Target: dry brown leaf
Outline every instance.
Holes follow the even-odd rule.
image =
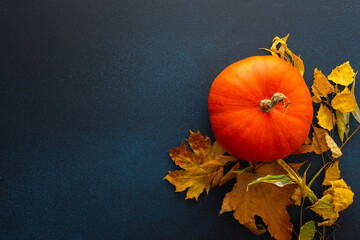
[[[334,87],[333,86],[328,80],[324,74],[322,74],[322,72],[316,68],[315,67],[314,74],[314,81],[312,87],[312,91],[314,94],[315,95],[319,97],[326,97],[326,96],[334,91]]]
[[[293,227],[290,221],[290,218],[285,207],[294,203],[291,198],[297,185],[287,185],[283,187],[278,187],[274,184],[260,183],[250,186],[247,192],[247,185],[260,177],[266,176],[270,174],[275,175],[288,174],[276,161],[271,162],[265,162],[255,165],[255,172],[244,172],[238,175],[237,176],[237,182],[232,191],[225,196],[220,213],[221,214],[225,212],[234,211],[234,217],[253,232],[261,233],[261,230],[257,230],[257,227],[255,223],[255,216],[259,216],[267,226],[269,233],[278,240],[289,240],[291,237]],[[302,164],[295,164],[292,166],[296,172]]]
[[[330,131],[332,130],[336,120],[334,115],[329,108],[322,104],[321,103],[320,108],[317,114],[318,123],[321,127]]]
[[[325,135],[327,134],[327,130],[315,127],[313,127],[313,134],[312,141],[312,145],[316,154],[320,154],[329,150],[329,148],[326,142]]]
[[[332,153],[332,157],[334,158],[338,158],[343,155],[340,149],[335,142],[329,135],[327,132],[325,135],[326,142]]]
[[[288,35],[282,38],[277,37],[277,36],[273,39],[273,43],[270,49],[262,48],[264,50],[268,51],[274,56],[279,57],[284,60],[288,62],[298,69],[301,75],[303,75],[305,70],[303,62],[301,58],[293,53],[287,46],[286,42],[290,34],[288,34]]]
[[[216,141],[212,146],[210,138],[204,136],[197,132],[197,133],[190,131],[190,136],[187,141],[193,151],[189,150],[183,141],[180,147],[176,147],[170,150],[169,154],[174,163],[184,170],[169,171],[169,174],[164,178],[176,187],[176,192],[179,192],[187,190],[186,199],[194,198],[197,200],[199,196],[205,189],[208,194],[211,187],[213,187],[220,183],[223,176],[224,166],[230,161],[236,161],[236,159],[230,156],[222,155],[226,152]]]

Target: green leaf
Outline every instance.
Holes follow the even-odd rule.
[[[282,187],[289,184],[297,184],[285,175],[266,175],[268,176],[261,177],[255,180],[248,184],[248,187],[252,185],[264,182],[267,183],[271,183],[279,187]]]
[[[306,223],[301,227],[299,236],[299,240],[312,240],[314,237],[316,231],[315,227],[315,223],[314,221],[310,221]]]

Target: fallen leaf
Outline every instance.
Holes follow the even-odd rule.
[[[169,174],[164,178],[176,187],[176,192],[179,192],[187,190],[186,199],[195,198],[197,201],[199,196],[205,189],[208,194],[211,187],[218,185],[223,177],[224,166],[230,161],[236,161],[236,158],[226,155],[222,155],[226,152],[216,141],[212,146],[210,138],[205,137],[198,132],[197,133],[190,131],[190,136],[187,140],[192,150],[192,151],[182,142],[180,147],[176,147],[170,150],[169,154],[174,163],[184,170],[169,171]]]
[[[299,236],[299,240],[312,240],[314,237],[316,230],[315,226],[315,222],[313,221],[308,221],[301,227]]]
[[[296,155],[303,154],[307,153],[315,151],[314,150],[312,144],[311,146],[311,141],[309,137],[307,137],[303,145],[298,149],[294,152],[291,154]]]
[[[330,131],[332,130],[336,120],[334,115],[329,108],[322,104],[321,103],[320,108],[317,114],[318,123],[321,127]]]
[[[339,212],[344,210],[350,206],[353,202],[353,198],[354,194],[351,190],[351,188],[347,185],[343,179],[338,179],[340,180],[330,181],[331,187],[323,193],[326,194],[330,194],[334,197],[333,198],[334,211]]]
[[[350,95],[351,94],[339,93],[341,94],[337,94],[332,100],[331,103],[332,107],[336,110],[339,110],[341,113],[354,112],[356,108],[357,104],[355,99],[354,96]]]
[[[325,177],[323,183],[323,185],[331,185],[330,181],[334,181],[340,179],[341,176],[340,176],[339,161],[337,160],[327,168],[326,167],[325,173]]]
[[[335,142],[329,135],[327,132],[325,135],[326,142],[332,153],[332,157],[334,158],[338,158],[343,155],[340,149]]]
[[[351,66],[350,65],[349,61],[346,62],[332,70],[331,74],[327,78],[337,84],[344,85],[342,86],[347,86],[353,82],[354,80],[355,73]]]
[[[345,133],[347,137],[348,134],[350,129],[349,125],[349,121],[350,113],[341,113],[340,111],[336,110],[336,121],[338,133],[341,141],[342,142],[344,141],[344,137]]]
[[[260,48],[269,52],[274,56],[279,57],[284,60],[288,62],[298,69],[301,75],[303,75],[305,70],[303,62],[301,58],[293,53],[287,46],[286,42],[290,34],[289,34],[283,38],[280,38],[276,36],[273,40],[273,41],[272,45],[270,49],[262,48]]]
[[[319,224],[320,225],[330,226],[336,221],[339,216],[339,212],[344,210],[350,206],[353,202],[353,198],[354,194],[351,190],[347,185],[343,179],[339,179],[341,180],[330,181],[330,188],[324,192],[324,196],[309,208],[324,218],[324,222]]]
[[[249,187],[248,192],[247,189],[248,184],[260,177],[264,177],[270,174],[277,175],[288,174],[276,161],[272,162],[264,162],[255,165],[254,172],[243,172],[237,176],[237,181],[234,187],[230,193],[227,193],[224,199],[220,213],[221,214],[225,212],[234,211],[234,217],[242,224],[251,230],[257,232],[257,227],[255,223],[255,216],[259,216],[266,225],[269,232],[272,236],[278,240],[289,240],[291,237],[293,227],[290,221],[290,218],[286,210],[286,206],[294,203],[291,198],[297,185],[287,185],[281,188],[273,184],[259,183]],[[297,171],[302,164],[293,165],[295,171]]]
[[[325,136],[327,132],[327,130],[315,127],[313,127],[313,134],[312,141],[312,145],[316,154],[320,154],[324,152],[329,150],[329,148],[326,142]]]
[[[334,91],[334,87],[333,86],[322,72],[316,68],[315,67],[314,74],[314,79],[312,87],[312,91],[314,94],[315,95],[319,97],[328,97],[326,96]]]
[[[318,103],[322,102],[322,99],[317,95],[313,95],[315,96],[311,96],[313,97],[311,98],[313,102]]]

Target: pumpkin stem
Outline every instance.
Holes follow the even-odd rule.
[[[272,96],[271,100],[267,99],[264,99],[260,101],[260,108],[262,112],[267,113],[271,111],[275,107],[278,102],[281,102],[287,112],[287,110],[290,104],[290,101],[284,94],[280,93],[276,93]],[[285,104],[284,99],[287,99],[287,104]]]

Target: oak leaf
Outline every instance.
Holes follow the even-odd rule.
[[[231,192],[225,195],[220,213],[221,214],[225,212],[234,211],[234,217],[251,231],[257,234],[261,234],[263,230],[257,228],[255,221],[255,216],[259,216],[267,226],[267,229],[272,236],[278,240],[289,240],[291,237],[293,227],[290,221],[290,218],[286,210],[286,206],[294,204],[291,198],[297,186],[298,185],[292,184],[281,187],[276,186],[276,185],[263,182],[248,187],[248,184],[254,181],[260,177],[264,177],[268,175],[283,175],[288,173],[275,161],[271,162],[264,162],[254,165],[253,173],[245,171],[237,175],[237,181]],[[292,167],[297,171],[302,164],[293,164]]]
[[[200,132],[195,133],[190,130],[190,136],[187,140],[192,151],[182,142],[180,147],[176,147],[168,151],[173,162],[184,170],[169,171],[169,174],[164,178],[176,187],[176,192],[179,192],[187,190],[186,199],[195,198],[197,201],[199,196],[205,189],[208,194],[211,187],[217,186],[222,181],[223,183],[231,179],[231,176],[224,180],[223,179],[224,166],[230,161],[236,161],[237,159],[231,156],[223,155],[226,151],[216,142],[211,146],[211,139],[203,136]]]
[[[334,115],[329,108],[322,104],[321,103],[320,108],[317,114],[318,123],[321,127],[330,131],[332,130],[336,120]]]
[[[350,65],[349,61],[346,62],[332,70],[331,74],[327,78],[337,84],[344,85],[342,86],[347,86],[353,82],[354,80],[354,76],[356,75],[354,71]]]

